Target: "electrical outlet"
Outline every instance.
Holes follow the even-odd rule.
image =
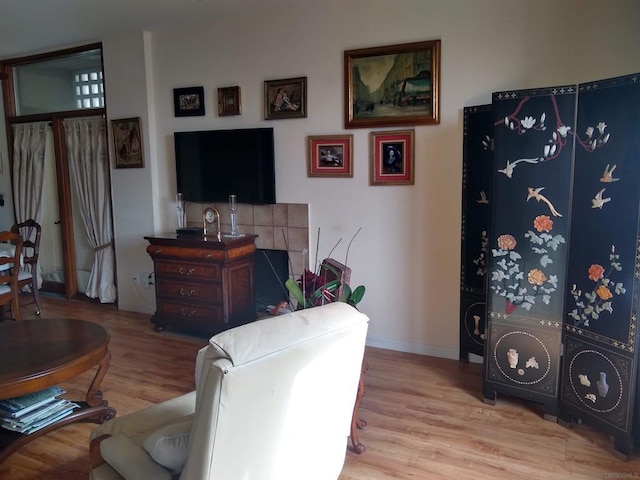
[[[149,273],[150,272],[140,272],[135,275],[134,279],[134,283],[143,287],[144,288],[150,288],[153,284],[153,272]]]

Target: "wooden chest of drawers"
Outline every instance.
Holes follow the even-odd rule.
[[[155,273],[156,311],[151,320],[155,325],[156,330],[161,331],[168,327],[176,330],[209,336],[232,327],[252,321],[256,319],[254,276],[255,235],[248,235],[238,238],[224,238],[219,242],[216,237],[186,236],[171,234],[144,237],[149,243],[147,251],[153,260]]]

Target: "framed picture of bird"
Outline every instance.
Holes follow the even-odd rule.
[[[112,131],[114,147],[115,168],[144,168],[144,163],[142,133],[140,117],[112,120]]]
[[[403,130],[401,131],[375,131],[370,133],[370,185],[414,185],[414,130]]]
[[[324,136],[307,136],[308,177],[353,177],[353,135],[328,135]]]

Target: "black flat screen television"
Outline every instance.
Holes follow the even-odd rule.
[[[236,194],[238,203],[259,204],[276,204],[275,191],[274,140],[273,128],[245,129],[174,132],[177,185],[177,192],[182,193],[186,201],[197,202],[228,202],[230,194]]]

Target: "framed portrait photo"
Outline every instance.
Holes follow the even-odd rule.
[[[439,124],[440,80],[440,40],[428,41],[344,51],[345,92],[344,113],[345,128],[404,126],[408,125]]]
[[[233,86],[235,87],[218,88],[218,112],[219,116],[224,116],[241,115],[241,107],[240,86]]]
[[[264,81],[264,106],[265,120],[296,118],[306,118],[307,114],[307,77],[299,77],[295,78]]]
[[[188,88],[177,88],[173,90],[174,96],[174,114],[176,117],[195,116],[201,116],[205,115],[204,92],[204,87],[190,87]]]
[[[328,135],[326,136],[308,136],[307,141],[308,163],[308,177],[353,177],[353,135]]]
[[[370,185],[414,185],[414,130],[404,130],[402,131],[382,131],[370,133]]]
[[[140,117],[111,120],[114,149],[115,168],[140,168],[144,167],[144,163],[142,133]]]

